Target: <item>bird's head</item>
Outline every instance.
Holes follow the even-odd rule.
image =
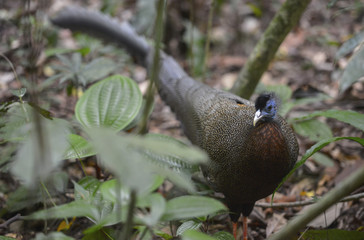
[[[259,122],[264,121],[262,122],[267,122],[271,121],[276,117],[278,106],[278,100],[274,93],[263,93],[256,99],[255,106],[256,112],[254,118],[253,124],[254,126]]]

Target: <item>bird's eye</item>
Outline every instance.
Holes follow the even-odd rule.
[[[272,106],[268,106],[267,110],[268,108],[268,111],[270,111],[272,110]]]

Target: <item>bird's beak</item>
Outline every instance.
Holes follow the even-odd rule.
[[[253,122],[253,126],[255,126],[257,122],[261,119],[263,115],[262,115],[260,110],[257,110],[255,114]]]

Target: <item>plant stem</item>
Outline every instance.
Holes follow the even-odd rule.
[[[131,232],[133,225],[133,215],[136,203],[136,192],[135,190],[131,190],[130,197],[129,207],[128,211],[127,218],[124,228],[123,233],[123,235],[121,239],[125,240],[129,240],[130,238]]]
[[[291,30],[299,21],[301,16],[311,0],[286,0],[269,25],[255,47],[244,67],[240,72],[237,80],[231,90],[231,92],[244,98],[249,99],[254,91],[261,77],[268,67],[269,63],[273,60],[274,56],[280,45]]]
[[[151,81],[147,91],[146,102],[142,119],[139,128],[138,132],[144,135],[147,131],[147,126],[148,116],[150,112],[153,105],[155,89],[155,84],[158,80],[160,64],[160,55],[161,43],[163,36],[163,30],[164,26],[163,22],[163,18],[165,10],[165,0],[158,0],[157,16],[155,26],[156,32],[154,42],[155,42],[154,53],[153,64],[151,72]]]
[[[190,69],[194,69],[194,53],[193,49],[194,45],[194,34],[193,28],[194,18],[195,0],[190,0],[190,13],[189,20],[191,28],[189,39],[188,50],[189,65]]]
[[[142,233],[140,237],[138,238],[141,240],[143,239],[146,234],[149,230],[148,226],[147,228],[146,226]]]
[[[311,221],[345,196],[346,196],[364,184],[364,167],[362,167],[354,173],[348,177],[316,203],[309,208],[304,214],[297,216],[286,225],[283,229],[269,237],[268,240],[272,240],[289,239],[297,234],[298,231],[303,228]]]
[[[202,78],[204,78],[206,74],[206,67],[209,56],[210,40],[211,31],[213,14],[215,8],[215,4],[216,0],[212,0],[209,12],[208,21],[207,31],[206,36],[205,48],[204,50],[205,54],[203,64]]]

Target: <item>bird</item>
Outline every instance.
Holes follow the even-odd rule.
[[[156,85],[160,96],[176,115],[187,138],[195,145],[206,151],[210,160],[206,165],[202,167],[202,171],[208,183],[214,191],[223,193],[233,225],[233,233],[236,240],[237,223],[241,215],[243,216],[243,239],[247,240],[247,218],[251,213],[256,201],[271,194],[284,177],[293,167],[298,157],[298,144],[295,134],[283,117],[278,114],[279,100],[275,94],[269,92],[260,94],[254,103],[228,92],[213,88],[191,78],[172,57],[161,51],[160,58],[160,69]],[[137,62],[148,69],[152,69],[153,59],[153,49],[144,37],[139,36],[127,22],[120,23],[116,20],[99,12],[76,7],[66,7],[50,20],[56,26],[82,32],[101,39],[108,43],[113,43],[123,48],[136,58]]]

